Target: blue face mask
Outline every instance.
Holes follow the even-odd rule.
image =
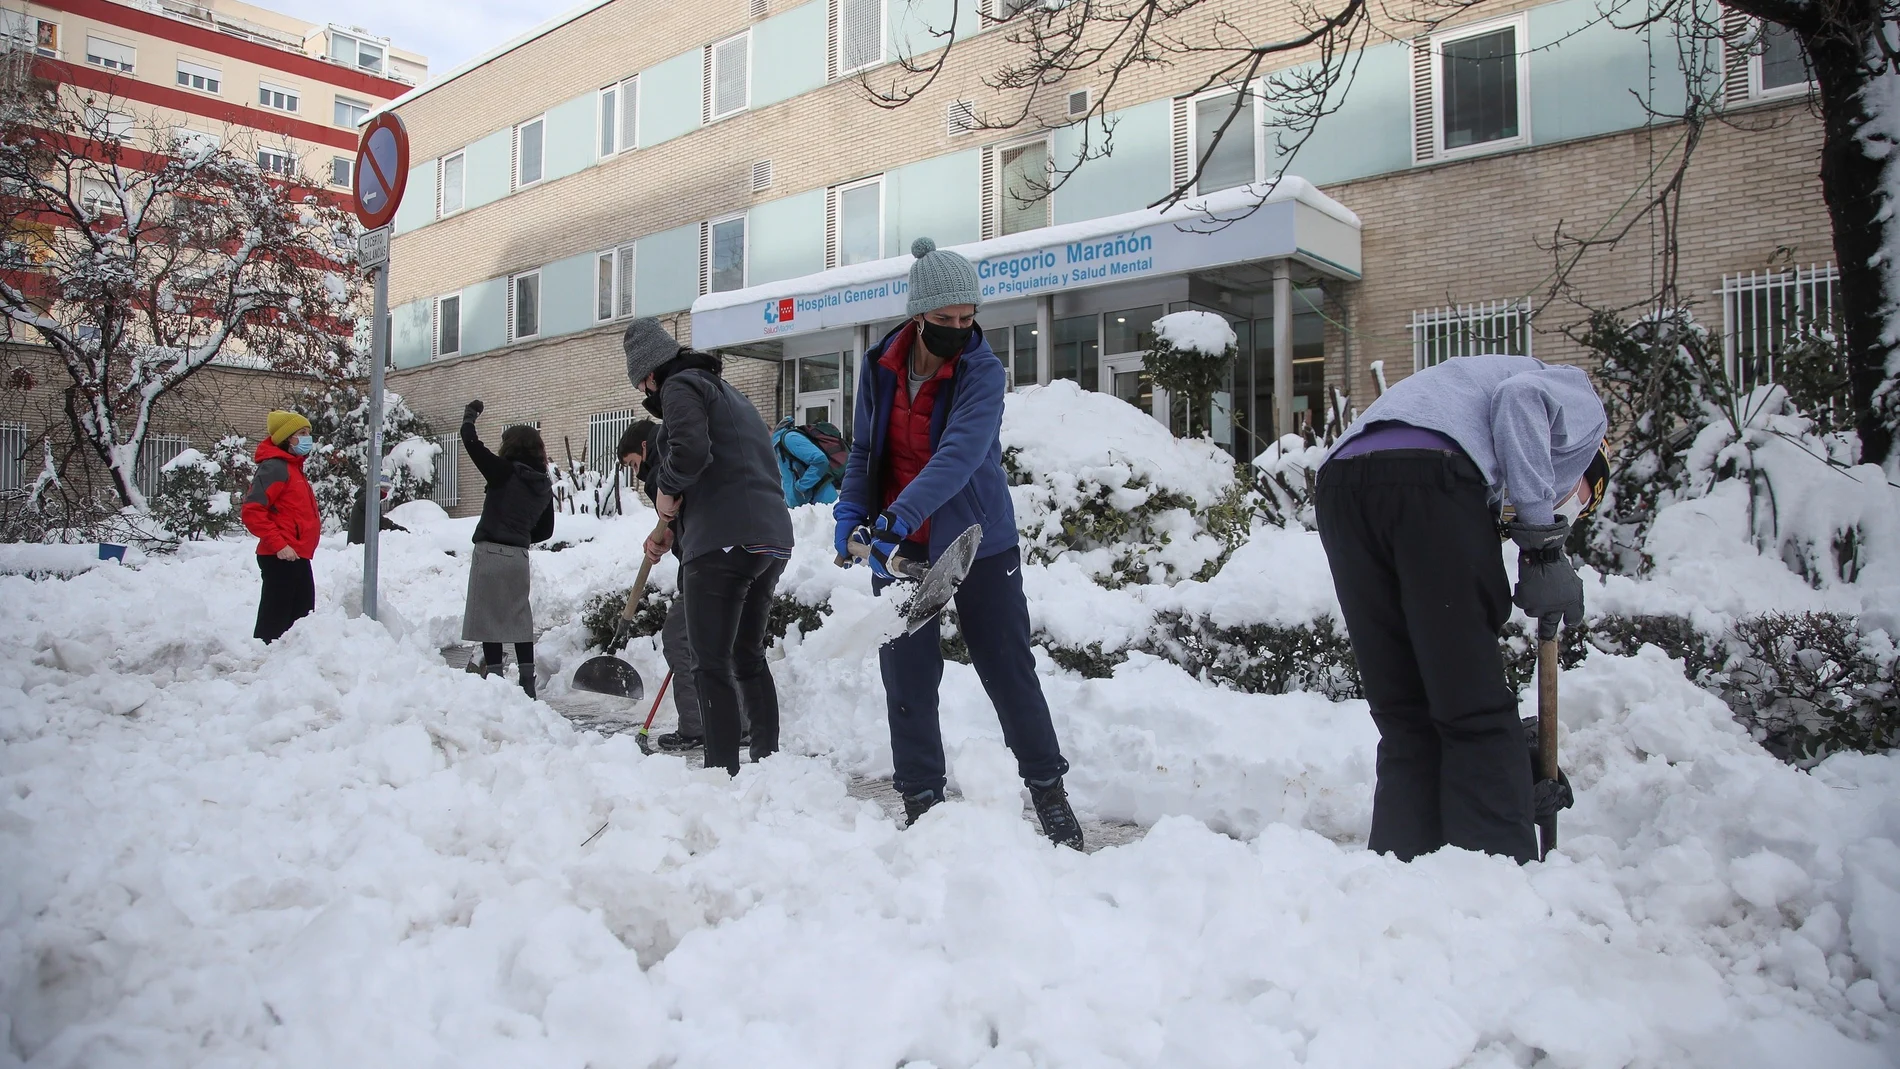
[[[316,447],[313,439],[304,434],[294,439],[290,445],[290,452],[299,456],[307,456],[314,452]]]

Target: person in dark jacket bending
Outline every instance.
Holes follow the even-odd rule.
[[[482,513],[475,530],[462,638],[482,644],[482,675],[499,675],[503,672],[504,643],[515,644],[521,689],[531,698],[536,696],[534,665],[534,625],[530,599],[529,545],[551,538],[554,528],[553,496],[544,445],[538,429],[520,424],[503,431],[499,456],[486,448],[474,427],[485,406],[479,399],[466,405],[460,434],[465,450],[486,481]]]
[[[665,421],[658,438],[656,510],[671,526],[645,543],[646,556],[653,562],[678,545],[680,582],[705,738],[705,767],[722,767],[737,775],[743,711],[751,720],[751,756],[755,762],[777,751],[780,729],[777,693],[764,655],[772,597],[794,541],[768,428],[751,402],[720,377],[722,364],[716,356],[681,347],[654,318],[631,322],[623,338],[629,381],[647,395],[646,408]]]
[[[891,583],[890,554],[934,562],[968,526],[982,525],[976,561],[954,597],[973,665],[996,711],[1046,835],[1054,842],[1082,849],[1084,838],[1061,781],[1069,766],[1062,755],[1035,667],[1015,517],[1002,462],[1000,430],[1006,384],[1003,367],[974,322],[980,282],[970,261],[923,238],[913,244],[907,320],[866,353],[860,370],[853,437],[840,498],[834,508],[837,553],[848,560],[850,540],[870,545],[874,592]],[[938,622],[887,643],[880,652],[895,772],[909,823],[943,800],[946,770],[938,712],[938,690],[943,671]]]

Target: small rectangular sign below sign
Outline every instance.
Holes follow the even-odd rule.
[[[358,238],[357,247],[357,263],[365,269],[381,267],[389,261],[390,227],[385,226],[363,232]]]

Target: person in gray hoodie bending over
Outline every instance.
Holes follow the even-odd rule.
[[[738,772],[742,706],[751,721],[751,756],[755,762],[777,751],[780,725],[776,689],[764,655],[774,588],[788,561],[794,537],[769,430],[749,400],[721,378],[722,363],[717,356],[681,347],[655,318],[632,321],[623,338],[629,381],[646,395],[645,408],[665,422],[658,440],[656,510],[671,526],[645,542],[647,559],[656,562],[678,543],[680,581],[704,735],[705,767]]]
[[[1416,373],[1392,387],[1355,421],[1321,465],[1316,496],[1318,526],[1368,702],[1380,734],[1370,849],[1409,860],[1448,845],[1530,861],[1537,856],[1530,758],[1497,641],[1514,602],[1537,620],[1543,638],[1582,620],[1584,586],[1564,548],[1572,525],[1600,497],[1607,474],[1605,411],[1585,371],[1523,356],[1456,357]],[[1507,531],[1519,548],[1519,583],[1512,596],[1499,547],[1499,520],[1507,503],[1515,510]]]

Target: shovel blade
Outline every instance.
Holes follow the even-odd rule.
[[[905,634],[913,633],[936,617],[952,599],[961,583],[968,575],[982,540],[981,525],[971,525],[954,540],[920,582],[917,589],[904,609]]]
[[[636,669],[624,660],[613,656],[601,655],[586,660],[576,671],[572,684],[574,689],[637,700],[643,696],[643,683]]]

